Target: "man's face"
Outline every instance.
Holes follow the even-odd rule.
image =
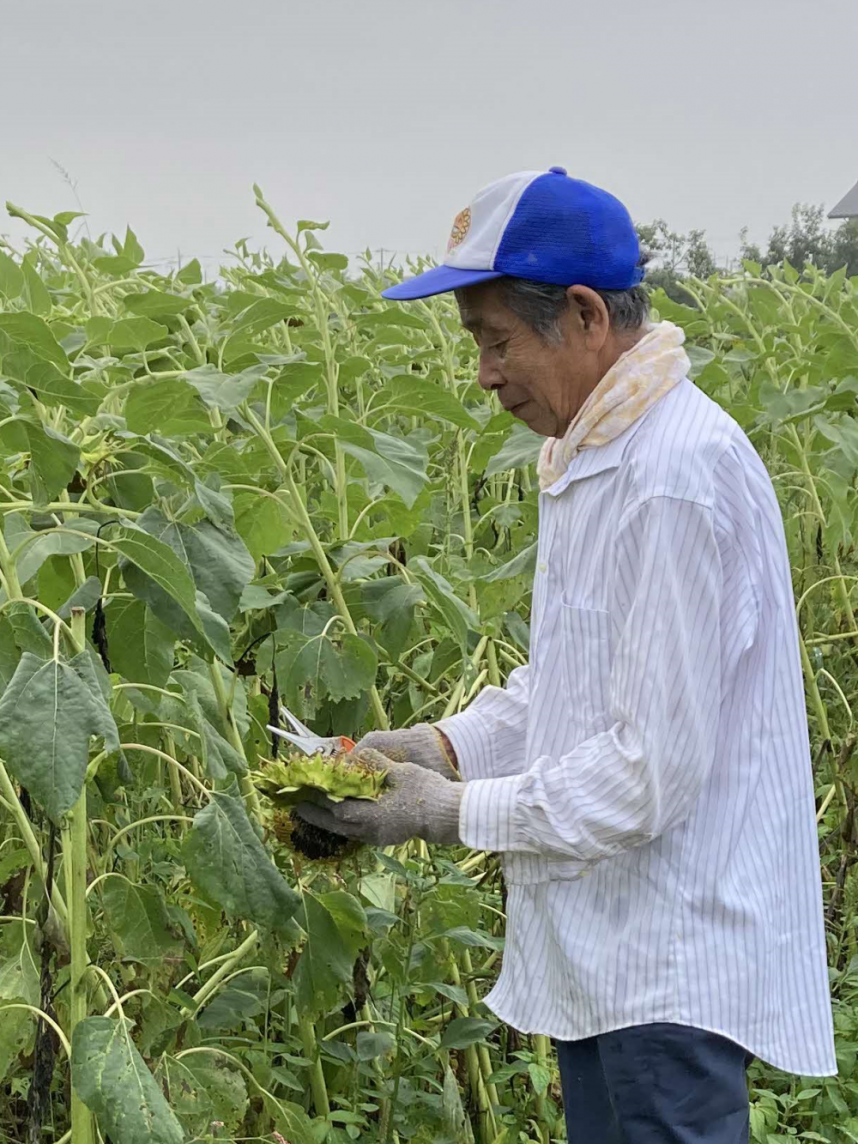
[[[567,293],[569,304],[560,321],[560,339],[547,340],[536,333],[507,307],[502,281],[492,281],[462,290],[458,296],[463,325],[472,333],[479,349],[479,384],[483,389],[495,391],[502,405],[536,432],[547,437],[560,437],[604,373],[604,351],[609,332],[608,316],[601,298],[586,287],[570,287]]]

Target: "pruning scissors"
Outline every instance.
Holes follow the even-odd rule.
[[[354,748],[355,742],[347,736],[319,736],[313,732],[284,706],[280,706],[280,716],[293,730],[285,731],[272,725],[267,725],[267,729],[277,737],[287,740],[306,754],[310,755],[318,753],[327,756],[342,752],[349,752]]]

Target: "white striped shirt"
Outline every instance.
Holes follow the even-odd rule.
[[[746,436],[725,412],[686,379],[612,443],[579,452],[563,477],[542,495],[529,665],[513,672],[505,689],[488,687],[466,711],[440,723],[457,752],[466,786],[461,815],[463,841],[477,850],[501,851],[509,889],[507,935],[502,973],[486,1004],[516,1029],[573,1040],[635,1024],[670,1021],[720,1033],[777,1067],[807,1075],[831,1074],[835,1068],[809,746],[791,578],[780,511],[769,476]]]

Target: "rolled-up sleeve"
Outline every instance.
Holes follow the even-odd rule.
[[[446,734],[456,751],[460,772],[467,781],[514,775],[525,769],[530,667],[522,665],[511,673],[504,688],[486,687],[466,711],[438,722],[436,726]]]
[[[618,528],[616,578],[613,590],[614,645],[609,679],[610,725],[558,758],[539,757],[525,773],[482,778],[475,774],[465,790],[461,815],[463,841],[475,849],[527,853],[576,859],[589,865],[650,841],[681,822],[691,811],[713,767],[720,709],[720,604],[723,580],[720,554],[710,507],[692,501],[656,496],[635,507]],[[580,671],[596,668],[583,662]]]

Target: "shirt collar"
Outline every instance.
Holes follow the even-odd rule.
[[[619,467],[626,449],[632,438],[645,418],[646,413],[606,445],[581,448],[571,460],[565,473],[555,483],[544,490],[546,494],[555,497],[563,493],[570,484],[596,475],[602,472]]]

